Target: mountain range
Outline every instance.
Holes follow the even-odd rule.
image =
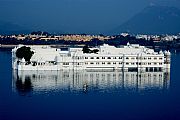
[[[177,7],[159,6],[152,5],[145,8],[139,13],[135,15],[127,21],[126,22],[121,24],[115,28],[110,31],[106,32],[106,34],[118,34],[122,32],[126,32],[134,34],[173,34],[180,33],[180,9],[176,8]],[[34,31],[34,29],[29,27],[25,26],[10,22],[2,21],[0,21],[0,33],[1,35],[14,34],[19,34],[23,33],[25,34]],[[61,31],[57,32],[57,30],[52,30],[48,32],[64,33]]]
[[[137,34],[175,34],[180,32],[180,11],[179,9],[174,7],[160,6],[151,6],[147,7],[127,21],[111,31],[110,33],[115,34],[122,33],[120,32],[125,32]]]
[[[11,22],[1,21],[0,22],[0,34],[2,35],[17,34],[25,34],[31,32],[31,30],[29,30],[29,29],[25,27]]]

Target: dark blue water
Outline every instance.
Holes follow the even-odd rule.
[[[74,119],[81,120],[103,120],[107,119],[128,120],[180,120],[180,79],[179,81],[180,54],[172,55],[171,69],[170,73],[159,72],[153,73],[136,73],[106,72],[66,71],[54,72],[50,71],[44,72],[25,72],[17,73],[12,71],[11,66],[11,51],[0,51],[0,120],[51,120],[70,120]]]

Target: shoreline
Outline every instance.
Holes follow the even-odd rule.
[[[57,48],[61,48],[74,47],[74,46],[77,47],[82,47],[86,44],[72,45],[64,45],[54,44],[48,45],[42,44],[38,44],[40,45],[33,45],[36,46],[44,46],[42,45],[47,46],[49,46]],[[11,48],[13,48],[19,45],[13,45],[9,44],[11,45],[0,44],[0,48],[8,48],[6,49]],[[25,44],[28,46],[30,45]],[[23,45],[23,44],[22,43],[22,45]]]
[[[47,45],[49,46],[56,48],[62,48],[75,47],[82,47],[86,44],[72,45],[65,45],[55,44],[51,44],[51,45]],[[12,49],[17,46],[19,45],[8,44],[10,45],[6,44],[0,44],[0,49]],[[155,51],[156,50],[159,50],[164,49],[160,46],[154,46]],[[180,51],[180,49],[172,48],[170,48],[170,51],[177,51],[175,50]],[[152,49],[153,49],[153,46],[145,46]],[[44,44],[41,45],[44,46],[42,45],[46,46],[48,46]],[[37,45],[38,46],[41,44]]]

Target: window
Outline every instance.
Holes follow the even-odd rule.
[[[106,63],[109,64],[111,64],[111,62]]]
[[[99,65],[99,62],[95,63],[98,65]]]
[[[102,57],[102,59],[105,59],[105,57]]]
[[[36,66],[37,64],[37,62],[32,62],[32,66]]]
[[[151,65],[151,63],[148,63],[148,65]]]
[[[157,60],[156,56],[155,58],[154,56],[154,60]]]
[[[148,57],[149,60],[151,60],[151,57]]]
[[[120,61],[119,64],[122,64]]]
[[[136,63],[131,63],[133,65]]]
[[[154,65],[157,65],[157,63],[154,63]]]
[[[160,57],[159,59],[162,60],[164,58]]]
[[[116,57],[113,57],[113,59],[116,59]]]
[[[96,59],[99,59],[99,57],[96,57]]]
[[[136,58],[132,57],[131,59],[134,60]]]
[[[113,64],[116,64],[116,62],[113,62]]]
[[[129,59],[129,57],[126,57],[126,59]]]
[[[129,65],[129,63],[126,63],[126,65]]]
[[[111,59],[111,57],[106,58],[109,59]]]
[[[122,59],[122,57],[119,57],[119,59]]]
[[[63,63],[63,65],[69,65],[69,63],[65,63],[67,62]]]
[[[94,57],[89,58],[92,59],[94,59]]]
[[[89,63],[85,62],[86,65]]]
[[[162,63],[159,63],[159,65],[162,65]]]
[[[88,59],[88,57],[85,57],[85,59]]]
[[[92,61],[90,64],[94,64]]]
[[[105,62],[102,62],[102,64],[105,64]]]

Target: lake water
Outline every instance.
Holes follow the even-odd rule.
[[[0,50],[0,120],[71,120],[75,119],[80,120],[103,120],[107,119],[128,120],[180,120],[180,79],[179,81],[180,54],[176,54],[172,55],[171,72],[147,72],[145,73],[108,71],[110,72],[80,71],[44,71],[35,72],[31,71],[21,72],[12,71],[11,64],[11,52],[7,50]]]

